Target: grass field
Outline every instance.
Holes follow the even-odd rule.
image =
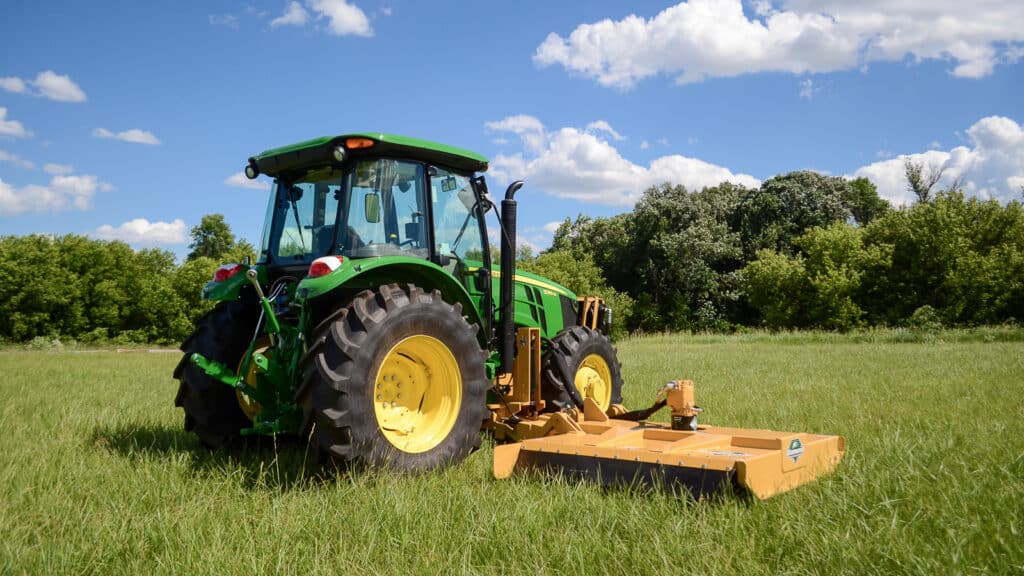
[[[695,502],[665,494],[612,490],[550,478],[491,479],[489,444],[462,464],[439,473],[409,478],[386,474],[322,475],[310,465],[303,447],[290,445],[244,454],[206,454],[181,428],[182,412],[172,406],[176,355],[0,351],[0,574],[260,574],[264,573],[389,574],[761,574],[991,574],[1024,572],[1024,342],[951,342],[897,343],[841,338],[663,337],[631,339],[620,344],[627,406],[644,407],[664,380],[686,377],[695,380],[704,423],[838,434],[846,436],[848,452],[834,475],[763,502],[737,497]]]

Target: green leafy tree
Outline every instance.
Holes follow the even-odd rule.
[[[867,275],[888,269],[891,261],[891,251],[885,246],[866,246],[864,242],[864,230],[846,223],[838,222],[828,227],[812,229],[796,240],[796,244],[806,257],[805,266],[810,289],[807,302],[806,319],[809,326],[845,331],[861,326],[865,323],[866,314],[860,304],[864,281]]]
[[[806,312],[808,305],[808,297],[811,287],[802,255],[787,256],[768,249],[758,251],[756,259],[744,268],[742,277],[746,296],[750,304],[760,313],[763,325],[773,329],[801,327],[807,325]]]
[[[843,178],[826,176],[810,171],[800,171],[774,177],[762,183],[760,188],[748,191],[741,200],[736,215],[736,225],[742,234],[744,251],[747,257],[752,259],[758,250],[766,248],[785,254],[793,254],[793,240],[815,226],[823,227],[838,221],[845,221],[852,215],[843,200],[855,195],[850,191],[851,183]]]
[[[866,313],[861,305],[865,278],[890,268],[891,251],[880,245],[867,246],[864,241],[865,230],[840,221],[830,226],[813,228],[793,242],[800,251],[791,257],[768,249],[759,251],[756,259],[743,270],[744,287],[751,305],[760,312],[763,324],[772,328],[800,328],[811,327],[846,331],[865,324]]]
[[[890,203],[878,195],[877,188],[871,181],[862,177],[849,181],[849,185],[841,189],[841,198],[844,205],[848,208],[857,224],[866,225],[892,210]]]
[[[72,273],[61,266],[59,239],[43,235],[32,235],[21,237],[8,236],[0,239],[0,335],[13,340],[25,340],[40,336],[58,336],[67,324],[72,324],[78,291],[77,279]]]
[[[200,224],[192,227],[190,233],[192,240],[189,246],[191,252],[187,255],[186,260],[190,260],[200,257],[206,257],[218,261],[224,261],[225,257],[236,248],[235,237],[231,230],[230,226],[226,223],[222,214],[209,214],[203,216]]]
[[[740,200],[747,190],[729,183],[697,192],[690,192],[683,187],[666,185],[648,190],[634,210],[631,226],[630,258],[634,259],[633,288],[631,295],[648,294],[659,314],[660,322],[636,326],[645,330],[711,330],[727,328],[731,323],[733,310],[740,296],[736,272],[744,265],[741,238],[729,223]]]
[[[994,200],[966,199],[960,190],[943,190],[929,200],[891,213],[868,226],[866,240],[869,244],[890,245],[892,250],[892,265],[885,273],[871,278],[875,298],[865,303],[871,317],[890,324],[900,324],[922,306],[931,306],[949,326],[999,322],[1011,318],[1020,319],[1024,296],[1021,286],[1024,279],[1024,212],[1019,202],[1012,201],[1004,207]]]

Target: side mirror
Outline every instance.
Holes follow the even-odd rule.
[[[458,192],[459,199],[469,213],[475,214],[476,200],[475,195],[472,189],[468,187],[465,187]]]
[[[364,212],[366,221],[370,223],[376,223],[380,222],[380,205],[379,194],[375,193],[370,193],[365,196],[364,201]]]

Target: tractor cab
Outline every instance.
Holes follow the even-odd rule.
[[[259,263],[293,275],[309,267],[313,261],[327,255],[349,260],[386,256],[401,256],[425,260],[451,270],[455,262],[490,260],[483,220],[486,209],[490,207],[482,177],[474,177],[473,171],[486,169],[486,162],[455,162],[420,147],[405,147],[388,141],[383,134],[376,138],[346,137],[334,138],[321,154],[306,153],[307,158],[279,167],[264,168],[263,163],[282,155],[274,149],[250,160],[248,174],[266,173],[275,177],[264,227]]]

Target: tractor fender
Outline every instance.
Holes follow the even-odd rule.
[[[244,264],[225,264],[221,267],[237,266],[237,269],[233,275],[222,281],[212,280],[203,287],[200,295],[202,300],[214,302],[227,301],[235,301],[239,299],[243,289],[251,284],[247,277],[247,272],[254,267]],[[257,264],[256,268],[260,283],[264,285],[267,281],[267,273],[265,267]]]
[[[366,289],[375,289],[382,285],[393,284],[412,284],[422,288],[428,293],[435,289],[440,291],[444,300],[452,304],[460,304],[464,315],[469,323],[479,325],[478,340],[487,349],[486,335],[478,306],[465,287],[447,270],[429,261],[418,258],[401,256],[386,256],[382,257],[353,260],[344,260],[340,266],[329,274],[315,278],[306,278],[298,285],[297,296],[300,301],[308,302],[320,298],[327,298],[341,290],[348,292]]]

